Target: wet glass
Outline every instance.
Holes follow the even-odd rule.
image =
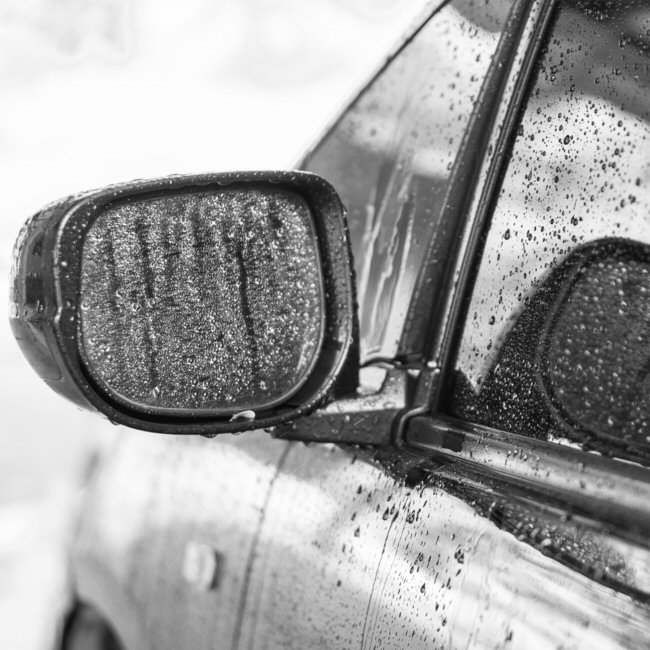
[[[228,413],[265,408],[287,398],[302,386],[318,355],[323,335],[324,297],[317,242],[311,213],[302,196],[282,189],[248,187],[230,188],[154,197],[118,205],[101,214],[88,231],[82,253],[80,335],[85,363],[92,378],[120,403],[147,407],[152,412]]]
[[[404,349],[401,340],[416,287],[416,280],[429,247],[433,248],[436,261],[427,282],[441,283],[454,229],[440,221],[455,158],[512,3],[508,0],[487,4],[456,0],[439,9],[363,91],[304,162],[302,167],[326,177],[336,188],[347,208],[356,273],[360,323],[360,349],[362,362],[378,358],[421,356],[422,337],[416,342],[416,349]]]
[[[650,246],[639,246],[624,240],[614,240],[604,245],[608,250],[583,265],[553,317],[544,345],[545,354],[541,362],[547,392],[565,420],[585,430],[616,439],[624,439],[630,445],[647,447],[646,437],[650,420],[650,371],[648,353],[650,349]]]
[[[620,238],[650,244],[650,109],[648,104],[650,52],[650,37],[642,17],[648,17],[647,3],[638,1],[617,3],[563,2],[539,60],[482,253],[456,358],[456,383],[449,402],[454,415],[525,435],[560,440],[568,433],[574,440],[585,441],[578,427],[568,429],[554,415],[539,390],[536,328],[546,315],[535,306],[550,275],[580,246],[599,239]],[[590,420],[605,422],[610,414],[631,408],[622,379],[610,372],[608,394],[618,397],[616,406],[608,399],[599,401],[603,414]],[[611,338],[630,337],[633,320],[621,320]],[[573,318],[573,328],[592,328],[594,314],[586,310],[579,319]],[[607,360],[594,352],[593,364],[603,364]],[[583,382],[579,389],[588,392],[594,388]],[[638,428],[634,435],[645,439],[645,433]],[[643,346],[636,347],[637,354],[646,355]]]

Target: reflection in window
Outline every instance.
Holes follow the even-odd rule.
[[[565,2],[560,11],[540,61],[486,240],[456,360],[457,380],[451,407],[460,416],[527,435],[545,436],[559,434],[539,385],[537,362],[539,341],[525,322],[534,308],[537,321],[548,315],[532,302],[540,303],[539,294],[551,275],[579,245],[601,239],[621,238],[650,244],[650,108],[648,104],[650,41],[638,15],[649,12],[644,1],[622,3]],[[506,347],[509,351],[509,368],[503,358]],[[551,291],[546,299],[549,304],[556,298]]]

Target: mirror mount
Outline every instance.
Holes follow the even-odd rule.
[[[396,429],[400,423],[399,415],[409,412],[407,399],[408,387],[408,370],[393,368],[363,367],[361,374],[368,370],[383,370],[384,378],[378,390],[363,394],[363,384],[355,395],[344,396],[318,409],[310,418],[293,421],[279,426],[272,431],[274,437],[287,440],[296,440],[315,443],[331,443],[378,447],[386,447],[396,444]]]

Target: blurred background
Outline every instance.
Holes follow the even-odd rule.
[[[0,225],[0,269],[8,284],[13,242],[23,222],[46,203],[70,193],[121,181],[179,173],[291,167],[342,105],[378,65],[428,3],[423,0],[187,0],[182,3],[165,0],[0,0],[0,171],[2,202]],[[72,533],[73,514],[82,492],[83,474],[92,458],[118,434],[120,429],[63,401],[42,383],[23,359],[9,329],[6,297],[0,315],[0,624],[0,647],[14,650],[47,648],[65,589],[65,539]]]

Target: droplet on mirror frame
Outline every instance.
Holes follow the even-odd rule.
[[[243,421],[250,421],[254,420],[256,416],[254,410],[245,410],[235,414],[230,418],[230,422]]]

